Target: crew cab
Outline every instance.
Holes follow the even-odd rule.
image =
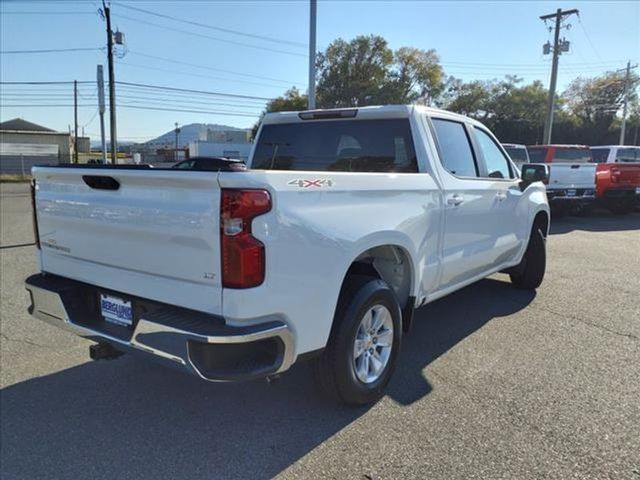
[[[544,184],[546,166],[525,166],[520,179],[511,161],[490,131],[480,123],[460,115],[419,106],[387,106],[350,109],[271,113],[264,117],[245,171],[200,171],[122,166],[57,166],[33,168],[34,219],[40,272],[25,280],[33,302],[29,310],[37,318],[99,343],[92,349],[93,358],[112,357],[122,352],[135,352],[215,382],[278,376],[299,361],[309,359],[323,391],[348,404],[365,404],[381,397],[395,366],[403,335],[409,331],[414,309],[497,272],[506,272],[516,288],[535,289],[541,284],[545,270],[545,244],[550,216]]]
[[[632,211],[636,205],[640,204],[640,147],[616,145],[618,146],[597,146],[591,147],[593,161],[597,163],[596,174],[596,197],[603,206],[615,213],[627,213]]]
[[[595,201],[596,166],[592,162],[590,147],[582,145],[533,145],[527,147],[531,163],[545,163],[550,164],[550,175],[547,187],[547,194],[552,207],[559,213],[580,211],[591,206]]]

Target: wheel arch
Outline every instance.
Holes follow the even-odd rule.
[[[407,331],[410,325],[415,304],[415,295],[414,291],[416,270],[411,255],[407,249],[401,245],[389,243],[385,244],[374,245],[359,253],[351,262],[343,275],[340,290],[341,295],[350,276],[355,275],[365,275],[380,279],[389,285],[396,295],[402,312],[403,330]]]

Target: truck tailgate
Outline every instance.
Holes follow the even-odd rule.
[[[217,173],[162,170],[137,170],[105,168],[60,167],[34,167],[33,172],[36,183],[36,209],[41,248],[41,267],[43,271],[132,295],[212,313],[221,313],[221,285],[219,243],[219,217],[220,199]],[[112,178],[119,185],[117,189],[105,189],[105,178]]]
[[[596,164],[588,163],[553,163],[549,165],[550,169],[550,177],[548,186],[550,189],[563,188],[579,188],[594,189],[596,180]]]

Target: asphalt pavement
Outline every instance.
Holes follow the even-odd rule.
[[[32,318],[27,314],[28,298],[22,280],[36,270],[28,191],[25,185],[0,184],[0,302],[0,477],[4,479],[149,479],[172,478],[197,479],[256,478],[415,479],[640,479],[640,212],[619,217],[599,211],[589,216],[554,219],[547,245],[548,259],[546,280],[536,294],[515,290],[500,273],[418,310],[413,331],[405,339],[398,367],[386,397],[372,407],[356,409],[335,405],[318,396],[307,365],[297,365],[277,383],[212,384],[126,355],[114,361],[89,361],[87,342]]]

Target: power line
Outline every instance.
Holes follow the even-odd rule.
[[[201,23],[164,14],[135,7],[117,2],[116,5],[123,8],[170,20],[217,31],[243,36],[260,40],[300,47],[305,48],[308,46],[305,43],[290,41],[267,36],[253,34],[249,33]]]
[[[219,92],[208,91],[188,89],[173,87],[162,86],[129,82],[117,81],[116,85],[124,85],[142,87],[166,91],[196,93],[205,95],[222,96],[250,99],[270,101],[274,98],[235,94]]]
[[[0,85],[73,85],[75,81],[0,81]],[[82,84],[95,83],[95,79],[94,81],[78,81],[77,84]]]
[[[588,42],[598,58],[598,59],[602,61],[602,60],[599,53],[591,39],[586,30],[581,20],[581,18],[579,14],[577,14],[578,20],[579,25],[580,25],[583,32],[588,41]]]
[[[113,16],[130,20],[159,28],[164,30],[168,30],[177,32],[198,37],[245,47],[250,48],[295,56],[306,57],[306,55],[294,52],[286,51],[263,46],[249,44],[232,40],[215,37],[196,32],[176,28],[136,18],[114,13]]]
[[[175,74],[179,75],[195,77],[237,83],[241,83],[263,87],[283,89],[283,85],[273,85],[245,80],[225,78],[191,72],[187,72],[159,67],[156,67],[131,63],[120,60],[119,59],[118,64],[130,67],[152,70]]]
[[[199,68],[242,76],[271,81],[280,82],[291,85],[290,84],[303,86],[303,82],[291,82],[287,80],[251,74],[218,68],[197,64],[182,61],[138,52],[129,50],[128,53],[157,60]]]
[[[67,11],[13,11],[9,12],[3,11],[2,14],[5,15],[96,15],[96,12],[89,12]]]
[[[159,111],[181,112],[186,113],[201,113],[215,115],[223,115],[256,118],[260,116],[260,114],[253,114],[225,111],[214,111],[191,109],[179,109],[144,106],[124,105],[120,105],[121,108],[127,108],[144,110]],[[11,104],[9,105],[3,105],[3,107],[8,108],[12,107],[19,108],[32,108],[30,107],[39,108],[73,108],[74,104]],[[95,108],[95,105],[78,105],[79,108]]]
[[[77,52],[84,51],[103,51],[105,48],[67,48],[63,49],[53,49],[31,50],[6,50],[0,51],[0,54],[32,54],[55,53]]]

